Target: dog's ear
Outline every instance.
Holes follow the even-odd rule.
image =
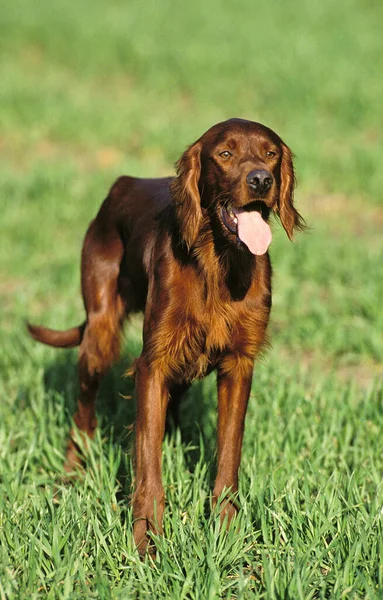
[[[278,203],[278,213],[282,224],[290,240],[293,240],[295,230],[302,231],[306,229],[306,225],[303,218],[293,205],[294,189],[296,183],[291,150],[286,145],[282,143],[282,156],[280,170],[280,195]]]
[[[195,242],[198,234],[202,219],[201,202],[199,190],[198,186],[201,172],[201,146],[200,142],[196,142],[185,151],[175,165],[177,176],[171,184],[171,191],[175,208],[175,213],[180,236],[180,240],[184,243],[189,251]]]

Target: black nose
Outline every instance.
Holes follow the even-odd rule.
[[[258,193],[263,194],[267,193],[271,187],[273,182],[273,177],[268,171],[264,170],[254,170],[249,173],[246,178],[247,184]]]

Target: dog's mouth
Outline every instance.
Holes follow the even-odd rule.
[[[238,219],[236,214],[233,209],[230,205],[225,205],[221,207],[221,217],[224,225],[230,232],[238,237]]]
[[[237,208],[229,203],[222,206],[220,212],[221,219],[224,226],[228,232],[236,237],[237,245],[244,244],[250,251],[253,255],[261,255],[266,253],[272,240],[271,230],[266,220],[268,213],[268,208],[261,202],[252,202],[244,207]]]

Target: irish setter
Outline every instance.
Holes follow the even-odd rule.
[[[149,546],[150,531],[161,532],[164,507],[164,491],[161,478],[161,450],[168,404],[177,406],[181,396],[194,380],[216,370],[218,387],[218,467],[213,493],[214,502],[226,491],[225,501],[221,505],[221,521],[226,515],[229,522],[237,511],[236,495],[245,415],[251,387],[254,361],[264,343],[271,305],[271,269],[268,250],[272,237],[268,220],[271,212],[278,216],[290,240],[295,229],[303,229],[304,221],[293,205],[294,174],[291,152],[276,133],[261,124],[241,119],[231,119],[213,126],[185,151],[176,165],[177,177],[146,179],[122,176],[115,182],[86,234],[82,252],[81,281],[87,320],[81,325],[65,331],[56,331],[40,326],[28,325],[32,338],[51,346],[68,347],[79,345],[79,399],[74,421],[79,429],[92,437],[96,426],[95,402],[100,380],[119,356],[122,324],[130,312],[143,311],[143,350],[134,367],[137,407],[135,430],[135,491],[133,497],[134,539],[140,553],[144,554]],[[79,464],[78,451],[71,431],[66,456],[66,470],[71,471]]]

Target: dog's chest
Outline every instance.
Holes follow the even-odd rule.
[[[184,298],[182,302],[177,302],[173,307],[161,320],[152,338],[151,348],[153,361],[160,363],[160,368],[170,379],[180,381],[190,381],[202,377],[215,367],[220,357],[229,347],[236,318],[235,312],[229,303],[218,302],[213,299],[204,301],[194,296],[194,298]]]

